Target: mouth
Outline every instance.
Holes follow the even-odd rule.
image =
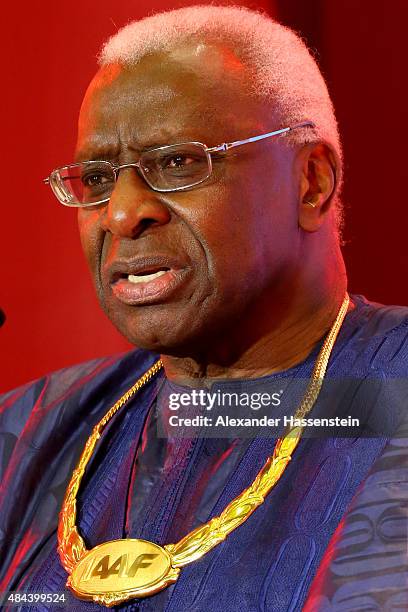
[[[177,289],[183,284],[186,275],[187,269],[179,266],[176,262],[142,259],[144,260],[127,260],[115,262],[110,271],[110,286],[113,294],[119,301],[128,305],[137,305],[159,303],[164,301],[174,294]]]
[[[165,269],[150,273],[136,275],[130,274],[127,277],[127,279],[130,283],[137,284],[149,282],[166,274],[171,270]]]

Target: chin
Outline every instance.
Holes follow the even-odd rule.
[[[226,321],[234,319],[233,313],[212,302],[203,305],[203,300],[182,299],[156,304],[135,306],[120,304],[112,300],[101,303],[105,313],[121,334],[132,344],[140,348],[161,354],[166,354],[179,357],[192,357],[199,354],[216,342],[226,325]]]
[[[197,347],[198,339],[201,335],[199,332],[200,325],[192,325],[190,321],[185,323],[186,319],[180,315],[176,317],[171,315],[167,312],[163,317],[163,313],[151,313],[146,316],[119,317],[115,314],[107,313],[112,323],[125,338],[132,344],[140,348],[161,354],[167,354],[176,356],[187,355],[192,351],[194,346]]]

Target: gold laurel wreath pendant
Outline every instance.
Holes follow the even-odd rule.
[[[292,427],[287,429],[283,437],[278,439],[274,451],[249,487],[227,505],[221,514],[190,532],[177,543],[162,546],[142,539],[125,539],[108,541],[88,550],[76,526],[76,497],[87,465],[108,422],[163,366],[159,359],[110,409],[95,427],[85,446],[67,489],[59,517],[58,536],[58,550],[62,565],[69,574],[67,585],[77,598],[94,601],[109,607],[119,604],[130,599],[144,597],[158,592],[177,580],[182,567],[200,558],[221,542],[235,529],[248,519],[279,480],[300,440],[303,431],[303,427]],[[294,416],[301,419],[309,413],[315,403],[321,389],[332,349],[348,309],[350,297],[346,294],[336,318],[324,341],[313,368],[313,372],[304,396]]]

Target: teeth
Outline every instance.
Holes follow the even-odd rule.
[[[165,274],[166,274],[167,270],[162,270],[155,273],[142,275],[138,275],[138,276],[130,274],[128,276],[128,280],[132,283],[136,283],[134,284],[148,282]]]

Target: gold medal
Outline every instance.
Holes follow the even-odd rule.
[[[67,489],[61,511],[58,529],[58,550],[62,564],[70,576],[66,584],[79,599],[92,600],[108,607],[119,604],[130,599],[152,595],[176,581],[182,567],[199,559],[225,539],[234,530],[249,518],[280,479],[301,438],[303,427],[291,427],[277,442],[274,451],[249,487],[227,505],[221,514],[193,530],[176,543],[163,546],[140,539],[125,539],[109,541],[88,550],[76,527],[76,498],[83,475],[97,443],[109,421],[122,406],[162,368],[160,359],[115,403],[95,427],[84,448],[77,467],[74,471]],[[325,340],[314,365],[312,375],[304,396],[295,413],[295,418],[303,418],[311,411],[321,389],[332,349],[348,308],[350,298],[346,294],[337,316]]]
[[[177,580],[180,570],[172,567],[172,560],[170,555],[165,549],[158,545],[141,539],[123,539],[106,542],[95,547],[86,553],[74,568],[67,584],[74,594],[85,600],[93,600],[109,607],[123,602],[135,597],[142,597],[154,594]]]

